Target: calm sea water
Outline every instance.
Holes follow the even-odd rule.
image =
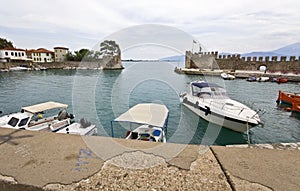
[[[126,62],[124,71],[72,70],[56,70],[0,73],[0,110],[4,114],[19,111],[21,107],[52,100],[68,104],[70,113],[75,113],[77,119],[84,117],[93,123],[97,125],[99,136],[111,136],[111,121],[130,107],[138,103],[147,102],[163,103],[169,108],[170,112],[167,134],[167,142],[201,144],[214,144],[221,145],[246,143],[248,135],[228,130],[207,122],[201,119],[180,104],[178,94],[187,89],[187,82],[203,78],[209,81],[215,82],[225,87],[230,97],[243,103],[256,110],[261,109],[265,113],[260,117],[265,123],[264,128],[258,127],[251,129],[251,143],[300,142],[300,118],[290,117],[291,113],[277,108],[276,102],[278,90],[293,92],[300,92],[300,86],[296,83],[279,84],[268,82],[264,83],[248,82],[242,79],[231,81],[224,81],[218,77],[207,76],[201,77],[194,75],[181,75],[174,72],[175,67],[179,63],[147,62],[130,63]],[[124,137],[127,125],[114,123],[115,137]]]

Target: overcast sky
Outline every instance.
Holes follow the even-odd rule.
[[[170,26],[182,31],[192,36],[209,50],[217,50],[221,52],[237,52],[266,51],[276,49],[286,45],[300,41],[300,0],[294,0],[190,0],[130,0],[126,1],[122,0],[28,0],[23,1],[17,0],[1,0],[0,23],[0,36],[11,40],[19,48],[36,48],[43,47],[51,49],[55,46],[65,46],[73,50],[77,50],[81,48],[92,48],[101,40],[125,28],[147,24],[156,24]]]

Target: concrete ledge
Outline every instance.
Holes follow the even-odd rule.
[[[285,150],[255,149],[199,146],[201,145],[191,145],[154,143],[105,137],[83,137],[71,135],[8,129],[0,128],[0,150],[1,154],[0,161],[0,190],[248,190],[259,189],[266,190],[270,189],[277,190],[294,190],[300,186],[299,179],[300,167],[299,160],[300,154],[299,150]]]

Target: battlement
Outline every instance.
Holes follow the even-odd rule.
[[[299,57],[293,56],[270,56],[265,56],[255,57],[257,56],[249,57],[241,57],[241,55],[239,54],[232,54],[230,55],[218,55],[215,57],[219,60],[226,59],[240,59],[249,62],[253,61],[256,62],[265,62],[263,61],[270,62],[277,62],[275,61],[284,62],[291,62],[295,61],[300,60],[300,55]]]
[[[293,72],[298,73],[300,72],[300,56],[296,57],[296,56],[264,56],[255,57],[257,56],[242,57],[240,54],[218,55],[218,51],[192,53],[191,51],[186,51],[185,62],[185,68],[210,69],[223,69],[235,71],[236,70],[253,70],[251,71],[259,70],[260,66],[266,66],[267,70],[278,71],[289,71]]]

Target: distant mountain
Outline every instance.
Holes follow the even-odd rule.
[[[254,56],[258,57],[273,56],[280,56],[282,55],[274,52],[252,52],[250,53],[245,53],[240,55],[243,57],[254,57]]]
[[[177,55],[175,56],[168,57],[162,58],[160,58],[159,61],[175,61],[184,62],[185,60],[185,55]]]
[[[272,51],[273,52],[281,55],[294,56],[299,56],[300,54],[300,42],[296,42],[298,43],[291,44],[286,46]]]
[[[261,57],[270,56],[279,56],[277,57],[284,56],[300,56],[300,42],[296,42],[298,43],[295,43],[285,46],[281,48],[270,51],[262,52],[264,51],[258,51],[254,52],[246,53],[241,54],[242,57],[254,57],[254,56],[258,57],[263,56]],[[233,53],[223,52],[218,55],[225,55],[236,54],[238,53]]]

